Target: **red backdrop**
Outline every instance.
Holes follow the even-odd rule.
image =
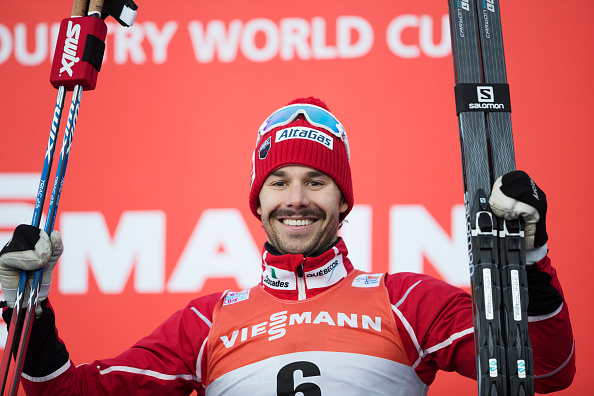
[[[106,55],[96,91],[84,92],[56,227],[63,235],[67,251],[55,272],[51,295],[61,334],[76,364],[116,355],[193,298],[216,290],[245,288],[258,274],[257,254],[266,237],[247,205],[252,153],[259,124],[272,111],[295,97],[313,95],[324,99],[346,127],[351,145],[356,211],[343,234],[361,268],[376,271],[419,270],[467,287],[464,242],[460,239],[462,186],[458,132],[453,93],[454,80],[447,28],[447,1],[413,2],[301,1],[298,7],[277,1],[147,1],[142,1],[134,28],[124,29],[109,21]],[[508,75],[511,90],[517,167],[528,171],[547,194],[550,255],[562,281],[573,321],[578,367],[575,383],[560,395],[586,395],[594,391],[587,375],[594,367],[586,357],[594,353],[588,330],[594,325],[589,297],[587,250],[590,243],[593,142],[591,126],[593,2],[582,0],[560,7],[554,2],[502,2],[502,14]],[[29,223],[56,95],[48,80],[57,23],[70,14],[70,1],[35,1],[0,4],[0,116],[2,120],[0,166],[0,236],[5,240],[16,223]],[[476,384],[455,374],[440,373],[430,393],[476,394]]]

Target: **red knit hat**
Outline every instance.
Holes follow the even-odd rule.
[[[290,165],[300,165],[310,167],[326,174],[334,180],[342,192],[348,208],[339,219],[343,220],[353,207],[354,200],[349,159],[348,143],[345,132],[340,123],[336,125],[341,132],[341,138],[322,127],[309,122],[304,115],[299,115],[293,121],[274,128],[262,134],[262,126],[259,133],[258,140],[252,158],[252,178],[249,199],[250,210],[260,220],[260,216],[257,212],[260,191],[264,182],[269,175],[279,168]],[[315,105],[314,110],[324,109],[326,114],[335,120],[324,102],[313,97],[294,99],[286,105],[305,104],[310,108]],[[275,112],[264,124],[274,116]]]

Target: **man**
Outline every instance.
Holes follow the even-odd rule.
[[[471,378],[476,378],[471,299],[466,292],[420,273],[371,274],[356,270],[350,262],[345,243],[337,234],[354,201],[349,161],[349,147],[345,130],[320,99],[298,99],[272,114],[260,127],[253,163],[249,202],[251,211],[261,220],[268,239],[262,253],[262,282],[245,291],[217,293],[195,299],[134,346],[117,357],[75,367],[68,359],[66,348],[56,335],[53,310],[47,299],[52,270],[63,248],[58,232],[49,236],[30,226],[20,226],[0,256],[0,279],[9,305],[14,303],[15,282],[21,269],[45,267],[42,307],[35,322],[23,375],[23,385],[29,394],[124,395],[181,394],[232,395],[425,395],[438,370],[454,371]],[[551,392],[570,385],[576,368],[569,315],[557,277],[547,256],[545,220],[546,206],[545,196],[524,172],[513,172],[498,181],[491,198],[492,207],[502,216],[527,218],[531,330],[537,392]]]

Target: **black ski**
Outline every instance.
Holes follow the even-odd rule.
[[[493,182],[500,176],[515,169],[515,158],[511,122],[509,92],[507,82],[499,6],[498,0],[449,0],[452,47],[456,87],[456,104],[459,121],[469,252],[469,259],[474,320],[479,395],[533,395],[532,352],[528,335],[527,312],[527,288],[523,231],[520,221],[506,221],[495,217],[487,204]]]

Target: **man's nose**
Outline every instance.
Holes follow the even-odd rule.
[[[298,208],[305,207],[309,206],[310,202],[306,191],[302,185],[298,184],[293,184],[289,189],[286,201],[285,203],[287,207]]]

